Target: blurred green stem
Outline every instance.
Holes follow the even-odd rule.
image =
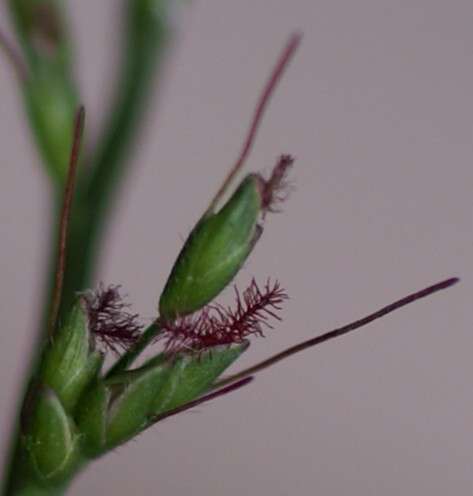
[[[67,257],[62,299],[59,319],[63,319],[70,308],[75,294],[90,287],[95,275],[101,244],[118,186],[124,180],[131,146],[139,130],[146,104],[150,97],[154,77],[161,64],[169,36],[168,13],[171,2],[167,0],[123,0],[124,41],[120,73],[118,77],[116,93],[106,122],[104,135],[93,152],[83,160],[70,223]],[[56,133],[60,131],[69,138],[69,131],[62,129],[57,118],[58,114],[51,113],[53,108],[41,95],[32,97],[30,92],[38,92],[33,77],[25,87],[25,99],[31,126],[36,136],[47,169],[55,182],[54,193],[54,219],[59,218],[62,195],[61,166],[63,159],[60,155],[65,146],[69,148],[69,142],[64,138],[62,144]],[[57,59],[41,58],[44,54],[35,52],[34,40],[29,39],[31,24],[36,19],[26,11],[38,7],[28,0],[10,0],[10,8],[25,55],[33,75],[41,64],[42,91],[50,90],[48,100],[58,94],[43,77],[44,70],[51,70],[56,82],[63,77],[68,107],[75,98],[70,74],[69,45],[58,45]],[[15,420],[16,424],[4,479],[4,495],[50,495],[63,494],[64,490],[52,487],[46,489],[36,486],[23,467],[24,452],[21,446],[19,416]],[[36,337],[28,380],[35,376],[47,330],[46,324],[49,315],[51,292],[54,285],[54,271],[57,254],[55,235],[52,235],[48,271],[48,288],[44,295],[43,316],[40,322],[40,331]],[[56,2],[50,1],[51,5],[56,6]]]
[[[63,292],[62,315],[69,308],[76,292],[87,288],[91,285],[96,269],[102,238],[113,203],[114,194],[125,177],[131,145],[138,133],[155,75],[161,65],[169,34],[166,18],[166,2],[132,1],[127,3],[125,15],[126,23],[126,31],[124,53],[115,101],[109,114],[105,133],[92,157],[86,159],[90,168],[78,190],[78,196],[71,221],[71,229]],[[161,3],[161,8],[156,7]]]

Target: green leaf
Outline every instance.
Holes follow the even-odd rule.
[[[64,184],[68,168],[70,152],[72,145],[72,141],[74,117],[79,105],[79,99],[76,91],[71,82],[64,78],[63,74],[55,68],[48,65],[36,70],[25,83],[24,88],[25,100],[30,123],[34,131],[38,146],[51,179],[60,187]]]
[[[65,20],[61,1],[55,0],[9,0],[10,9],[27,64],[26,76],[23,82],[23,91],[31,126],[33,130],[47,170],[56,185],[61,189],[66,176],[71,145],[72,127],[76,110],[79,105],[79,98],[72,69],[71,43],[68,35],[70,31]]]

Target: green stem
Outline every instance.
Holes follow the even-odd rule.
[[[91,285],[95,273],[104,232],[116,192],[125,178],[129,163],[127,159],[140,126],[155,76],[161,64],[168,39],[167,12],[167,1],[157,0],[153,2],[141,0],[126,2],[125,18],[127,22],[124,51],[124,58],[114,105],[108,114],[109,118],[104,137],[100,140],[98,149],[88,161],[90,165],[90,173],[80,185],[76,207],[73,212],[67,266],[64,281],[64,291],[61,315],[69,308],[77,291],[85,289]]]
[[[143,333],[140,338],[135,344],[135,345],[122,355],[110,369],[107,374],[107,377],[125,370],[132,364],[141,353],[156,337],[163,327],[159,319],[158,319],[150,325]]]

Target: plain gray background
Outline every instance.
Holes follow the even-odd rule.
[[[262,240],[237,280],[241,288],[255,275],[261,282],[268,276],[277,277],[292,296],[284,312],[284,323],[254,344],[238,366],[247,365],[299,341],[359,317],[410,292],[452,275],[463,277],[460,285],[405,309],[357,333],[314,349],[261,374],[249,387],[163,424],[102,460],[77,480],[70,494],[228,495],[420,496],[471,495],[473,490],[472,302],[473,68],[473,3],[469,0],[291,0],[202,0],[179,4],[174,19],[177,31],[162,87],[149,109],[147,124],[133,158],[133,167],[109,233],[99,279],[124,286],[136,310],[146,317],[154,316],[158,296],[178,249],[236,156],[257,97],[290,31],[303,30],[304,42],[273,99],[246,170],[269,170],[279,153],[291,153],[298,157],[293,177],[297,188],[281,213],[268,219]],[[49,189],[31,141],[14,77],[4,59],[0,59],[0,205],[1,233],[0,308],[1,444],[6,445],[10,417],[28,357],[30,336],[37,319],[48,229]],[[118,1],[70,1],[73,34],[78,40],[79,77],[88,114],[87,133],[92,141],[109,97],[118,43]],[[0,26],[7,28],[5,4],[0,7]]]

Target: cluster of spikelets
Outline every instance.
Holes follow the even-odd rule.
[[[268,179],[257,173],[247,175],[222,205],[222,199],[248,156],[269,97],[300,41],[300,35],[291,38],[275,68],[257,106],[248,135],[237,161],[210,204],[189,235],[174,264],[159,300],[158,316],[145,328],[121,296],[119,287],[100,285],[97,290],[79,293],[67,317],[60,316],[62,279],[66,258],[67,223],[71,209],[75,172],[77,167],[85,110],[80,109],[76,117],[60,227],[58,267],[49,325],[50,334],[28,400],[28,420],[22,428],[21,445],[28,474],[41,486],[58,487],[86,462],[124,443],[165,417],[175,414],[247,384],[251,379],[250,374],[221,382],[220,376],[249,346],[248,337],[263,334],[263,329],[271,327],[270,319],[280,320],[279,310],[288,296],[277,281],[258,286],[255,280],[241,293],[235,288],[236,298],[235,307],[215,303],[216,297],[231,283],[246,261],[261,235],[267,212],[278,212],[290,189],[287,177],[294,160],[288,155],[280,155]],[[104,372],[105,354],[110,349],[115,358],[110,368]],[[143,351],[151,347],[152,357],[135,364]]]
[[[33,398],[34,412],[23,434],[23,445],[30,461],[30,468],[42,485],[59,485],[86,460],[92,459],[124,443],[162,419],[247,384],[252,379],[247,375],[221,387],[217,381],[223,372],[248,348],[250,335],[263,335],[263,328],[271,328],[271,319],[280,320],[281,306],[288,297],[277,281],[269,280],[260,288],[254,279],[242,293],[235,288],[235,306],[224,306],[214,300],[234,278],[248,258],[263,230],[262,224],[267,212],[279,210],[281,201],[286,197],[287,173],[294,160],[284,154],[277,162],[269,179],[264,179],[260,174],[249,174],[222,207],[210,209],[202,216],[190,234],[175,262],[159,301],[159,315],[146,329],[121,296],[119,286],[100,285],[97,290],[79,294],[70,314],[63,325],[59,324],[45,350]],[[152,357],[138,366],[134,365],[143,350],[157,343]],[[106,350],[111,350],[116,359],[107,372],[102,372]]]
[[[189,235],[176,260],[159,299],[158,317],[145,328],[123,299],[118,286],[100,286],[97,290],[80,293],[65,318],[58,318],[61,301],[68,219],[72,203],[74,176],[77,167],[84,114],[80,110],[76,121],[60,226],[58,267],[49,328],[50,334],[24,405],[20,438],[14,464],[14,494],[36,494],[59,493],[76,472],[85,464],[133,438],[163,419],[248,384],[255,373],[291,355],[362,326],[402,306],[455,283],[456,279],[450,279],[408,296],[360,320],[293,346],[256,365],[221,379],[225,370],[236,361],[249,346],[248,338],[272,327],[271,319],[281,320],[279,312],[288,296],[277,281],[268,280],[260,287],[254,279],[242,293],[235,288],[235,306],[225,306],[214,301],[233,280],[249,256],[261,235],[267,212],[278,212],[289,191],[288,172],[293,163],[291,155],[281,155],[267,180],[257,173],[247,175],[221,207],[217,208],[248,155],[270,95],[300,41],[300,35],[293,35],[276,66],[257,106],[247,137],[237,161],[214,198]],[[106,350],[112,350],[115,360],[108,370],[103,371]],[[151,348],[152,356],[135,365],[143,350]]]

